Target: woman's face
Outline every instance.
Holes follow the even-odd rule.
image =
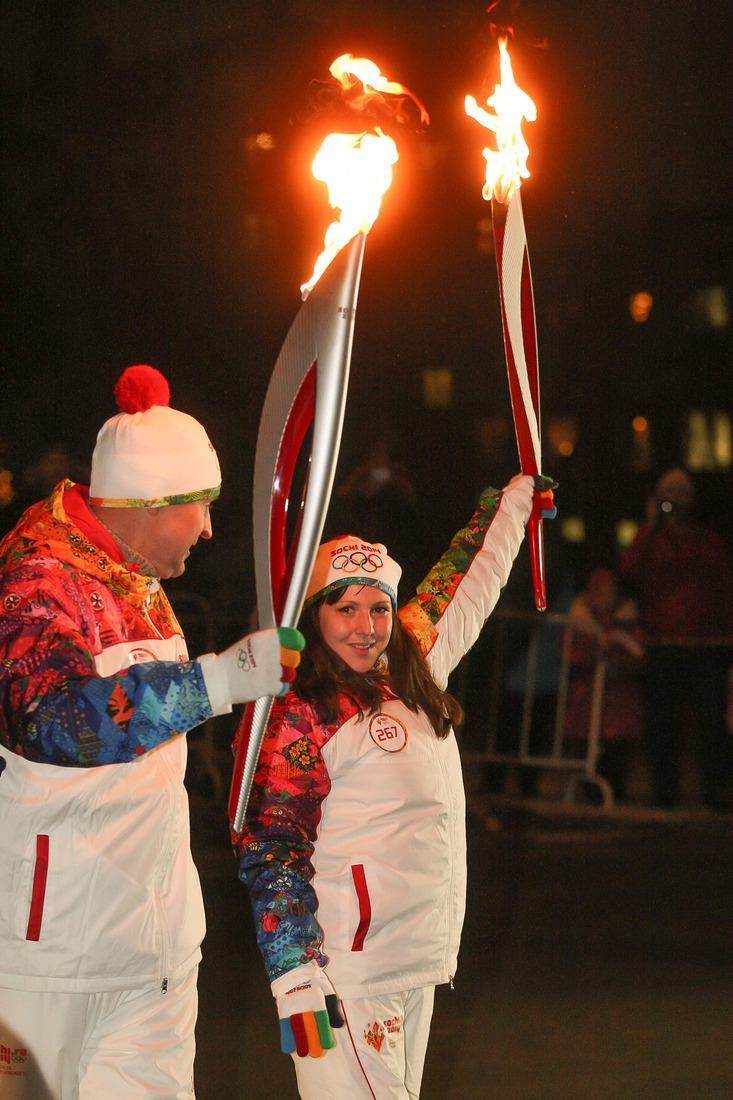
[[[325,602],[319,606],[319,623],[325,644],[352,669],[358,672],[368,672],[375,664],[386,648],[392,632],[392,606],[389,596],[381,590],[371,585],[351,585],[340,590],[338,600],[332,604]]]

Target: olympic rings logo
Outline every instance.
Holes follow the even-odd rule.
[[[366,573],[374,573],[384,565],[381,556],[375,552],[366,553],[362,551],[338,554],[332,559],[331,568],[335,571],[347,574]]]

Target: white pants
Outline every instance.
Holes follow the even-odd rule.
[[[346,1025],[334,1031],[337,1045],[319,1058],[293,1056],[301,1100],[418,1100],[433,1010],[434,986],[375,998],[351,999],[339,1002]]]
[[[54,992],[33,992],[0,987],[0,1097],[4,1100],[172,1100],[193,1100],[194,1029],[197,1015],[197,966],[190,974],[163,994],[159,989],[122,991],[95,994]]]

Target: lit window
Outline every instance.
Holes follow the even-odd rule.
[[[423,371],[423,400],[428,407],[435,408],[445,408],[451,404],[452,394],[452,373],[450,369],[442,368]]]
[[[554,453],[565,457],[572,455],[577,443],[579,432],[577,420],[573,417],[558,417],[551,420],[547,428],[547,437],[551,448]]]
[[[584,518],[577,516],[567,516],[562,519],[561,524],[561,530],[562,536],[567,542],[576,543],[581,543],[585,541],[586,535],[586,530]]]
[[[687,418],[686,447],[686,465],[693,470],[727,469],[733,460],[733,434],[729,414],[721,411],[710,413],[700,410],[691,410]]]
[[[638,471],[647,471],[651,469],[652,463],[652,454],[651,435],[647,419],[642,416],[637,416],[632,420],[633,436],[633,446],[632,467]]]
[[[720,284],[697,290],[690,301],[692,325],[698,330],[723,329],[729,324],[730,316],[729,300],[727,289]]]
[[[717,412],[713,415],[712,432],[713,438],[712,443],[714,457],[719,468],[729,468],[733,461],[733,434],[730,416],[723,412]]]
[[[651,294],[647,292],[639,292],[634,294],[630,297],[629,306],[631,315],[634,321],[640,323],[648,320],[653,304],[653,298]]]
[[[616,542],[618,548],[624,549],[631,545],[638,531],[638,523],[633,520],[625,519],[619,521],[616,525]]]
[[[686,465],[693,470],[708,470],[714,467],[711,444],[706,413],[700,410],[694,410],[689,413],[687,418]]]

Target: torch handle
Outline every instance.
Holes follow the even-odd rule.
[[[237,732],[237,746],[231,784],[228,810],[230,823],[235,833],[241,832],[247,806],[263,740],[273,703],[273,697],[263,697],[246,705]]]
[[[534,496],[533,507],[527,526],[527,536],[529,545],[534,591],[536,609],[543,612],[547,607],[546,595],[542,506],[540,494],[536,492]]]

